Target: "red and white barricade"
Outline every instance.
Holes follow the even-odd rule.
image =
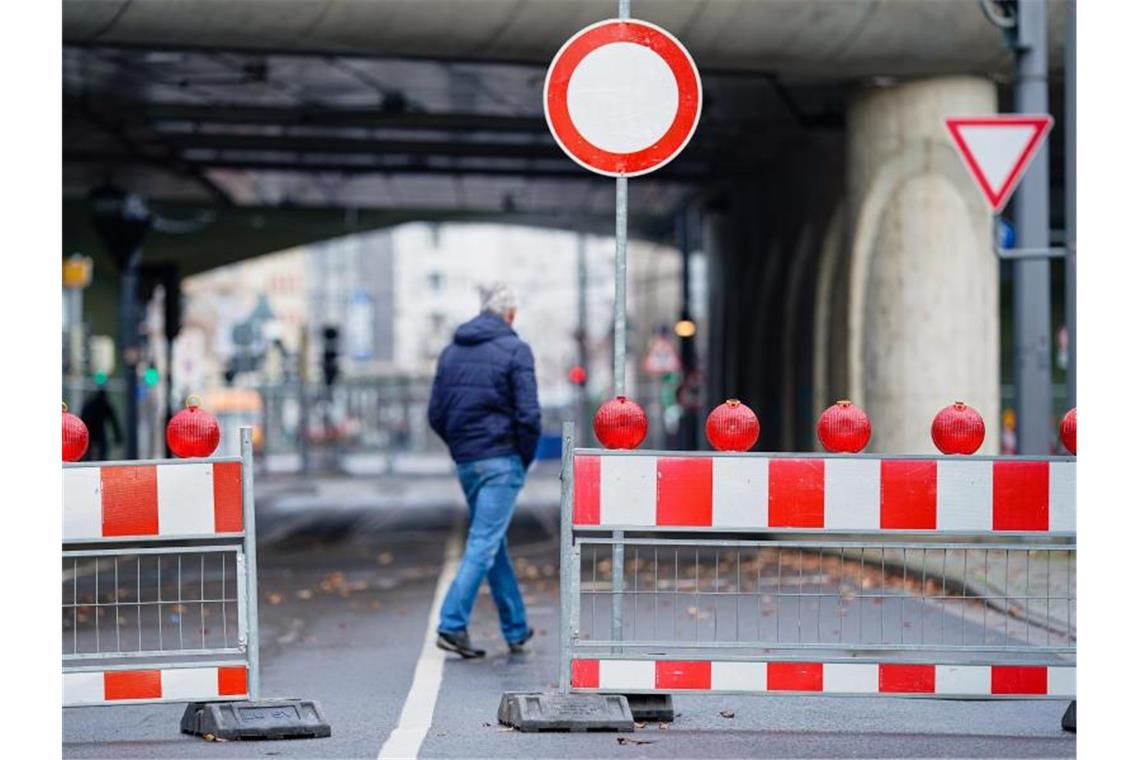
[[[688,692],[991,699],[1075,699],[1075,458],[836,455],[585,450],[574,448],[572,424],[563,434],[561,691],[654,695]]]
[[[251,429],[242,428],[241,457],[63,464],[63,701],[64,707],[154,702],[208,702],[258,699],[259,687],[256,557]]]

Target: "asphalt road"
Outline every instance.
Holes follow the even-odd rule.
[[[181,705],[75,708],[64,711],[63,756],[72,758],[247,757],[374,758],[396,724],[416,668],[447,535],[466,514],[457,484],[444,478],[403,478],[339,480],[264,478],[258,484],[263,691],[266,696],[295,696],[319,700],[333,728],[332,738],[312,740],[219,743],[178,734]],[[557,479],[548,470],[531,476],[509,536],[536,637],[527,655],[510,655],[498,635],[497,618],[485,588],[470,628],[474,639],[490,651],[485,661],[447,661],[431,727],[421,747],[420,757],[483,758],[600,757],[1067,757],[1075,755],[1075,739],[1059,729],[1066,702],[945,702],[915,699],[676,696],[677,721],[668,727],[651,724],[630,734],[523,734],[498,726],[495,716],[501,692],[553,687],[557,676]]]

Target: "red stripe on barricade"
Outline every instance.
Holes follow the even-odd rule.
[[[161,670],[141,670],[139,671],[114,671],[104,672],[104,698],[109,701],[117,700],[154,699],[162,697]]]
[[[574,659],[571,663],[571,686],[577,688],[599,688],[600,680],[600,661],[596,659]]]
[[[711,661],[656,661],[655,685],[656,689],[674,689],[707,690],[711,689],[711,673],[712,665]]]
[[[239,696],[248,694],[247,675],[247,669],[242,666],[226,666],[218,668],[217,676],[218,682],[218,696]]]
[[[991,694],[1047,694],[1048,670],[1046,666],[996,666],[991,666]]]
[[[680,458],[658,457],[656,461],[657,485],[656,524],[660,526],[702,526],[707,527],[712,525],[712,460],[708,458]]]
[[[243,531],[242,472],[242,463],[231,462],[229,463],[214,463],[213,469],[214,523],[216,532],[222,533]]]
[[[885,459],[881,461],[880,480],[880,528],[885,529],[935,529],[937,525],[937,463],[932,460],[893,460]]]
[[[993,467],[993,529],[997,531],[1006,530],[1045,531],[1049,530],[1049,463],[1045,461],[1017,462],[1010,461],[995,461]]]
[[[824,459],[769,459],[768,508],[768,526],[776,527],[824,528]]]
[[[823,668],[822,663],[806,663],[772,662],[767,664],[767,690],[772,691],[822,691],[823,685]]]
[[[124,536],[146,536],[158,534],[158,506],[157,471],[154,465],[100,467],[102,516],[102,533],[103,537]]]
[[[935,693],[935,665],[879,664],[879,691],[886,693]]]
[[[575,456],[573,464],[574,470],[574,488],[573,523],[579,525],[598,525],[600,521],[600,477],[601,459],[597,456]]]

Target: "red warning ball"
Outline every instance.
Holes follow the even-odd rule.
[[[1060,426],[1060,435],[1062,443],[1068,451],[1075,455],[1077,452],[1077,443],[1076,439],[1077,433],[1077,413],[1075,407],[1066,413],[1062,419]]]
[[[601,405],[594,416],[594,432],[599,442],[607,449],[633,449],[640,445],[646,436],[648,424],[647,417],[640,405],[624,396],[618,396]]]
[[[62,419],[62,460],[69,462],[79,461],[85,453],[89,444],[89,432],[84,422],[77,416],[68,412],[67,404],[63,404]]]
[[[822,413],[817,424],[817,436],[827,452],[838,453],[856,453],[862,450],[868,443],[872,434],[872,428],[868,417],[864,410],[845,399],[836,402]]]
[[[196,396],[192,396],[187,399],[187,407],[174,415],[167,427],[166,436],[167,444],[174,455],[180,458],[209,457],[216,449],[220,440],[220,430],[217,420],[208,412],[201,408]]]
[[[729,399],[711,411],[706,421],[706,436],[713,448],[719,451],[747,451],[757,442],[760,432],[760,425],[757,415],[746,405],[737,399]]]
[[[972,454],[979,449],[985,439],[985,428],[984,421],[978,412],[963,402],[957,401],[938,412],[931,425],[931,437],[936,446],[943,454]]]

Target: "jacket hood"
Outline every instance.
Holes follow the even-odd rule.
[[[465,345],[474,345],[505,336],[515,334],[514,330],[499,316],[488,313],[483,313],[456,328],[454,339],[456,344]]]

